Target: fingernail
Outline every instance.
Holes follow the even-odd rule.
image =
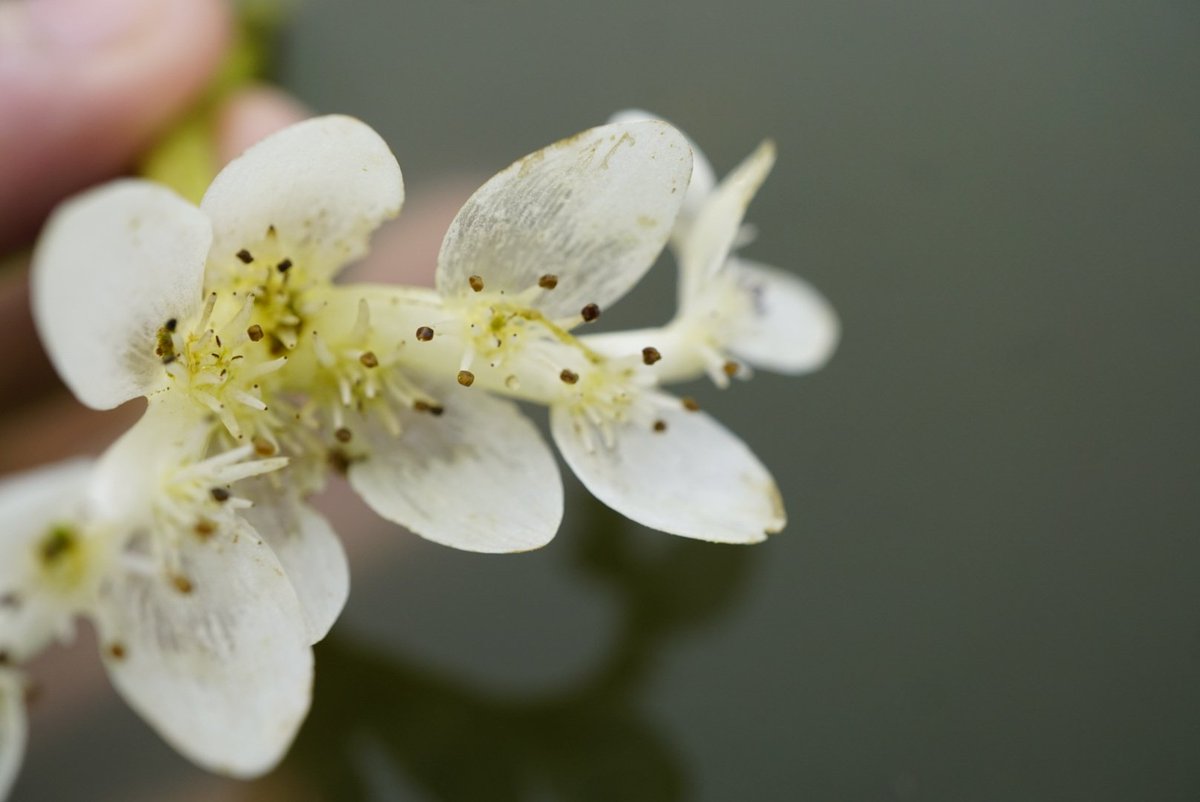
[[[52,46],[65,49],[88,50],[102,49],[133,35],[152,20],[165,4],[163,0],[27,0],[31,35]]]

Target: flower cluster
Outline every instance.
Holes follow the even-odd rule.
[[[664,386],[709,375],[721,387],[755,367],[797,374],[821,366],[836,344],[837,324],[829,305],[800,279],[732,254],[746,238],[743,213],[774,161],[767,142],[720,184],[687,139],[667,123],[632,112],[523,158],[485,183],[456,215],[439,252],[435,288],[333,284],[338,269],[365,253],[372,230],[399,212],[404,193],[400,169],[385,143],[366,124],[338,115],[309,120],[261,141],[219,174],[197,208],[157,184],[126,179],[76,197],[54,213],[34,254],[33,302],[40,333],[62,378],[84,403],[103,410],[144,395],[145,416],[99,459],[54,466],[0,483],[0,797],[16,772],[25,731],[18,666],[86,616],[98,630],[104,662],[119,693],[173,746],[205,768],[240,777],[261,774],[281,759],[308,710],[313,672],[312,644],[323,638],[342,609],[350,587],[345,553],[329,524],[307,503],[336,469],[379,515],[437,543],[484,553],[540,548],[554,536],[562,517],[562,486],[555,458],[516,400],[549,407],[551,434],[563,459],[597,498],[633,520],[665,532],[712,541],[751,544],[784,527],[783,505],[771,476],[745,445],[689,399],[670,395]],[[637,282],[669,242],[681,269],[679,314],[659,329],[580,334]]]

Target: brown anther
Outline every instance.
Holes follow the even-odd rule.
[[[660,352],[655,347],[646,347],[642,349],[642,355],[643,363],[648,366],[656,363],[661,360],[662,356]]]
[[[374,353],[370,351],[366,351],[358,358],[362,365],[368,368],[373,368],[379,365],[378,359]]]
[[[252,324],[247,330],[247,334],[251,341],[258,342],[262,340],[265,335],[261,325],[257,324]]]
[[[170,332],[174,332],[177,327],[177,320],[174,318],[170,318],[165,324],[165,328]]]
[[[436,416],[440,416],[445,412],[442,406],[418,399],[413,404],[413,409],[418,412],[426,412]]]
[[[107,646],[106,650],[108,655],[113,659],[119,661],[124,660],[127,655],[127,651],[125,645],[117,640]]]
[[[475,377],[473,373],[467,370],[460,370],[457,375],[457,380],[459,384],[465,387],[469,387],[474,383]]]
[[[269,238],[275,238],[277,234],[275,226],[271,224],[267,227],[266,236]]]
[[[579,379],[579,375],[576,373],[568,369],[563,369],[560,374],[560,378],[562,382],[572,385],[577,383]]]
[[[484,283],[482,277],[477,275],[473,275],[468,278],[468,283],[471,289],[475,292],[481,292],[484,288]]]
[[[251,441],[256,455],[262,457],[270,457],[276,453],[276,446],[264,437],[260,435],[255,435]]]
[[[0,650],[0,667],[6,666],[10,665],[11,661],[11,657],[7,651]]]
[[[249,251],[245,249],[241,249],[236,253],[237,258],[245,264],[249,264],[253,262],[254,258]]]
[[[193,592],[194,586],[192,582],[185,576],[179,574],[175,574],[170,577],[171,584],[179,593],[187,595]]]
[[[732,377],[736,376],[739,371],[740,367],[738,363],[732,360],[728,360],[723,363],[722,369],[725,375]]]
[[[653,431],[660,433],[667,431],[667,423],[661,419],[657,420],[653,423]]]
[[[276,268],[279,273],[285,273],[294,265],[291,259],[285,258],[277,264]]]
[[[693,412],[700,410],[700,406],[696,400],[690,396],[681,398],[682,407],[687,410]]]
[[[210,489],[210,494],[215,501],[222,503],[226,501],[232,496],[228,489],[220,487],[214,487]]]
[[[434,333],[433,329],[427,326],[421,326],[416,331],[416,338],[420,341],[427,342],[433,339]]]
[[[335,438],[340,442],[344,443],[349,442],[352,438],[352,433],[348,428],[342,427],[337,429],[334,433]]]
[[[0,595],[0,608],[17,609],[22,605],[20,594],[10,591]]]
[[[207,539],[214,535],[217,528],[214,522],[205,518],[200,518],[194,525],[193,532],[202,539]]]
[[[599,318],[601,314],[601,311],[598,305],[594,303],[589,303],[583,307],[580,314],[582,318],[585,322],[592,322]]]
[[[549,291],[555,289],[558,283],[558,277],[553,274],[544,274],[538,280],[538,286]]]

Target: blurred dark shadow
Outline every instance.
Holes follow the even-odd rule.
[[[584,518],[590,524],[575,540],[574,567],[608,591],[621,610],[617,636],[603,662],[561,690],[518,697],[488,691],[365,643],[335,635],[318,647],[319,670],[312,713],[282,769],[247,789],[247,799],[277,798],[285,788],[287,798],[364,801],[385,798],[364,767],[364,745],[369,744],[382,754],[388,769],[429,798],[446,801],[551,798],[570,800],[673,800],[685,798],[687,775],[676,752],[639,706],[639,693],[653,676],[658,652],[672,636],[710,622],[731,606],[746,584],[751,551],[671,538],[650,554],[638,540],[636,528],[596,503]]]

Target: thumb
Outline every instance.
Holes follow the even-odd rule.
[[[228,16],[221,0],[25,0],[0,3],[0,177],[0,252],[21,243],[59,199],[126,167],[152,136],[202,88],[219,61],[227,36]]]

